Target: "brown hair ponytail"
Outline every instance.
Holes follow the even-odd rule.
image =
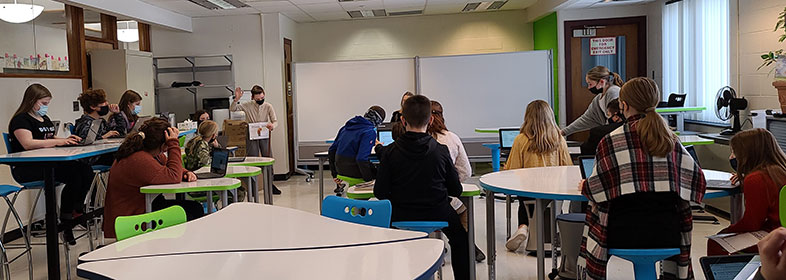
[[[593,81],[607,80],[609,84],[612,84],[617,86],[622,87],[625,83],[619,74],[611,71],[605,66],[595,66],[588,71],[586,77]]]
[[[128,157],[133,154],[139,151],[152,151],[162,146],[166,142],[165,131],[170,126],[168,121],[158,118],[153,118],[143,123],[138,132],[129,133],[115,154],[115,157],[118,161]]]
[[[651,156],[663,157],[673,150],[676,140],[676,136],[668,127],[665,120],[654,110],[661,98],[661,94],[655,81],[649,78],[639,77],[630,80],[623,85],[619,97],[620,102],[624,102],[629,106],[646,115],[637,122],[637,130],[644,148]]]

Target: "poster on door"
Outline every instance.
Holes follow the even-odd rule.
[[[617,53],[616,46],[616,37],[600,37],[596,38],[590,38],[590,55],[594,56],[601,55],[614,55]]]

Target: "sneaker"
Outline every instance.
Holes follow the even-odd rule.
[[[333,192],[337,194],[339,194],[343,192],[344,190],[343,184],[337,184],[336,187]]]
[[[475,258],[476,262],[480,263],[486,259],[486,255],[476,246],[475,247]]]
[[[506,243],[506,247],[509,251],[514,252],[520,248],[522,243],[527,239],[528,235],[528,228],[526,225],[522,225],[510,238]]]
[[[282,193],[280,189],[279,189],[274,185],[273,184],[273,189],[272,193],[275,195],[280,195]]]

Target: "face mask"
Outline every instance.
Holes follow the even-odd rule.
[[[99,116],[104,116],[108,114],[109,112],[109,106],[107,105],[103,106],[102,105],[98,111]]]
[[[597,84],[596,87],[589,88],[589,91],[595,95],[603,93],[603,88],[597,88]]]
[[[262,105],[264,102],[264,98],[261,100],[256,100],[256,102],[258,105]]]
[[[48,106],[46,105],[40,105],[39,109],[35,112],[40,116],[46,116],[48,110]]]
[[[141,113],[142,109],[142,106],[140,105],[135,105],[135,106],[132,112],[133,115],[137,115]]]
[[[733,158],[729,160],[731,168],[736,172],[737,170],[737,159],[735,158]]]

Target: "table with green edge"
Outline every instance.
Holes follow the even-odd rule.
[[[677,119],[676,121],[677,127],[677,131],[684,131],[684,115],[691,113],[698,113],[702,111],[706,110],[706,107],[666,107],[664,108],[656,108],[656,112],[664,116],[671,115],[675,115]]]
[[[475,240],[474,227],[475,229],[474,220],[474,203],[473,198],[481,195],[481,189],[475,184],[462,183],[463,192],[459,198],[467,208],[467,222],[470,253],[470,264],[475,264]],[[347,189],[347,197],[353,199],[367,199],[374,198],[373,188],[365,188],[361,190],[357,190],[354,186]],[[470,271],[471,279],[475,279],[475,265],[470,265]]]
[[[174,184],[152,185],[141,187],[139,191],[145,195],[146,213],[152,212],[152,202],[155,197],[160,194],[178,194],[192,192],[207,192],[206,197],[212,197],[212,192],[219,192],[222,200],[226,206],[227,198],[227,191],[239,188],[241,184],[240,180],[233,178],[217,178],[213,179],[202,179],[192,182],[182,182]],[[215,205],[212,199],[208,199],[208,212],[211,213],[215,211]]]
[[[709,139],[703,138],[697,135],[678,135],[679,139],[683,146],[687,146],[691,145],[695,146],[702,145],[710,145],[715,143],[715,141],[711,139]]]
[[[275,162],[275,159],[267,157],[246,157],[244,161],[240,162],[230,163],[229,166],[243,166],[258,167],[262,168],[264,181],[263,189],[264,191],[264,204],[272,205],[273,203],[272,189],[273,183],[273,166]],[[249,193],[253,195],[254,202],[259,203],[258,183],[249,183]],[[247,195],[249,198],[250,203],[252,195]],[[250,179],[254,179],[252,175]]]
[[[499,129],[501,128],[475,128],[475,132],[478,133],[491,133],[495,134],[499,133]],[[518,127],[501,127],[505,129],[507,128],[516,129],[520,128]]]
[[[248,166],[228,166],[226,171],[225,178],[229,178],[246,179],[247,185],[250,186],[252,185],[251,178],[262,174],[262,169],[258,167]],[[195,173],[206,173],[210,172],[210,166],[206,167],[203,167],[193,172]],[[233,200],[234,202],[238,202],[237,191],[236,189],[232,190]],[[227,202],[223,202],[225,207],[227,204]],[[251,199],[249,195],[249,203]]]

